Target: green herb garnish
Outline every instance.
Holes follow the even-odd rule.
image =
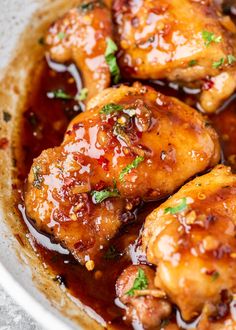
[[[34,165],[32,169],[34,177],[33,186],[37,188],[37,189],[41,189],[42,187],[43,178],[41,174],[40,175],[41,167],[37,165],[35,167]]]
[[[81,4],[79,8],[83,11],[89,11],[94,9],[94,1],[90,1],[92,2],[89,2]]]
[[[195,66],[197,64],[197,60],[190,60],[188,64],[189,67]]]
[[[137,156],[132,163],[128,164],[121,172],[119,176],[119,180],[122,181],[124,180],[124,176],[132,171],[132,170],[137,168],[140,163],[144,161],[144,157],[140,156]]]
[[[68,100],[73,99],[73,97],[65,92],[61,89],[59,89],[57,90],[51,91],[47,93],[47,97],[51,99],[55,98],[57,99],[61,99]]]
[[[60,40],[64,39],[65,35],[65,33],[63,32],[59,32],[57,35],[58,39]]]
[[[114,181],[114,188],[110,188],[104,189],[100,191],[91,191],[91,193],[94,204],[96,204],[100,203],[106,199],[112,197],[119,197],[120,195],[120,194],[116,186],[116,184]]]
[[[88,94],[88,89],[86,88],[82,88],[78,94],[76,95],[75,99],[79,101],[83,101],[87,98]]]
[[[107,38],[106,40],[107,48],[106,46],[105,57],[106,63],[108,64],[111,75],[115,84],[119,82],[120,78],[120,70],[118,65],[117,62],[115,54],[117,52],[118,48],[117,46],[111,38]]]
[[[5,111],[3,111],[3,119],[5,122],[9,122],[10,121],[12,117],[11,114]]]
[[[105,114],[107,115],[113,113],[111,112],[121,111],[123,110],[123,106],[117,104],[111,103],[110,104],[106,104],[105,107],[104,105],[100,112],[100,114]]]
[[[160,325],[160,327],[161,329],[167,326],[170,322],[170,320],[169,319],[166,319],[162,320],[162,321]]]
[[[97,1],[93,1],[82,3],[78,8],[85,12],[93,10],[96,5],[97,8],[97,6],[101,7],[105,5],[104,4],[103,1],[99,0]]]
[[[125,293],[130,296],[134,296],[136,290],[142,290],[147,289],[148,285],[148,281],[144,271],[143,269],[139,268],[138,270],[138,274],[134,281],[133,286],[130,290]]]
[[[227,56],[228,64],[231,65],[235,62],[236,62],[236,57],[233,55],[231,54]]]
[[[169,214],[174,214],[184,211],[187,207],[187,200],[186,197],[182,198],[180,203],[178,203],[180,204],[174,207],[169,207],[165,208],[164,213],[164,214],[171,213]]]
[[[104,256],[104,258],[110,260],[110,259],[114,259],[120,256],[120,254],[117,250],[115,246],[111,245],[107,251]]]
[[[212,282],[216,281],[219,277],[220,276],[219,272],[216,271],[215,270],[211,276]]]
[[[212,63],[212,66],[215,70],[216,69],[222,66],[223,65],[225,60],[224,59],[224,58],[219,59],[221,60]]]
[[[206,31],[202,31],[202,38],[204,39],[206,47],[207,46],[209,46],[212,42],[219,43],[222,41],[222,37],[220,36],[215,36],[213,32]]]

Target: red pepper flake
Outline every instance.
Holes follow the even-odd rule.
[[[105,171],[109,171],[109,160],[108,160],[104,157],[102,156],[97,160],[99,165],[101,165],[104,170]]]
[[[142,137],[142,132],[138,131],[136,133],[138,138],[141,139]]]
[[[69,130],[65,133],[70,136],[72,134],[72,130]]]
[[[9,143],[8,139],[6,138],[1,138],[0,141],[0,149],[4,150],[8,147]]]
[[[94,190],[99,191],[104,189],[106,185],[106,183],[104,181],[100,180],[99,182],[95,184],[94,189]]]
[[[139,25],[140,24],[139,19],[138,17],[133,17],[131,20],[131,25],[135,28],[137,28]]]
[[[159,5],[156,7],[155,8],[151,8],[150,12],[155,13],[157,15],[158,15],[162,14],[166,12],[169,6],[170,5],[165,4],[167,5]]]
[[[136,73],[138,69],[136,67],[132,67],[127,65],[124,65],[122,68],[124,72],[128,75],[131,75]]]
[[[81,123],[77,123],[73,125],[73,130],[77,130],[82,127],[83,127],[83,124]]]
[[[207,79],[203,79],[203,83],[202,90],[209,90],[214,86],[214,82],[209,78]]]
[[[112,127],[115,123],[115,121],[113,117],[110,117],[108,120],[108,122]]]

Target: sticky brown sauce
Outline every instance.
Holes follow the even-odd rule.
[[[19,200],[18,207],[22,213],[22,217],[35,238],[34,244],[40,254],[42,261],[52,269],[55,276],[53,280],[66,287],[74,297],[78,298],[84,305],[90,307],[94,312],[94,316],[99,315],[114,329],[131,329],[132,327],[126,324],[122,318],[124,314],[121,308],[116,305],[115,298],[115,283],[122,270],[132,263],[145,263],[145,258],[139,251],[140,240],[137,239],[141,228],[147,214],[151,212],[160,202],[143,205],[137,212],[134,222],[124,227],[111,242],[111,248],[104,252],[104,257],[96,270],[90,272],[84,267],[80,266],[69,253],[52,242],[41,233],[39,233],[28,223],[24,213],[23,201]],[[60,89],[72,96],[76,94],[78,87],[81,83],[78,73],[74,67],[67,72],[68,67],[61,65],[53,65],[54,70],[49,67],[46,61],[36,68],[35,79],[27,108],[22,117],[20,143],[23,152],[17,162],[19,177],[22,183],[21,187],[23,191],[23,184],[32,164],[33,158],[37,157],[44,149],[56,146],[60,144],[69,121],[83,110],[83,106],[72,100],[52,99],[48,98],[48,92]],[[223,153],[222,161],[236,169],[236,95],[226,102],[224,109],[219,114],[210,116],[209,120],[220,135]],[[185,89],[178,85],[158,81],[156,82],[147,82],[164,94],[177,97],[192,106],[196,106],[198,94],[196,90]],[[62,253],[56,252],[51,249],[62,251]]]

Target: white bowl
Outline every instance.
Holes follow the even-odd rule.
[[[88,317],[89,313],[93,318],[98,317],[99,322],[104,324],[102,319],[91,313],[90,308],[84,306],[67,292],[65,288],[52,281],[53,275],[49,269],[44,267],[34,251],[30,243],[30,237],[26,237],[25,229],[17,211],[14,207],[14,195],[12,185],[15,179],[16,170],[12,165],[12,159],[19,149],[17,138],[19,133],[18,124],[27,99],[34,73],[33,69],[43,56],[43,50],[37,41],[44,34],[51,22],[71,7],[79,2],[74,0],[0,0],[0,48],[1,52],[0,67],[0,138],[8,138],[9,146],[4,150],[0,150],[0,275],[0,283],[22,307],[47,329],[67,330],[72,329],[103,329],[95,321]],[[3,119],[3,111],[8,111],[12,116],[12,120],[6,124]]]

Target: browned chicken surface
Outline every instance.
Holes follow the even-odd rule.
[[[198,328],[202,330],[213,329],[235,329],[235,322],[231,317],[225,318],[235,305],[236,279],[236,242],[235,238],[236,232],[236,175],[231,173],[230,168],[220,165],[209,173],[195,179],[184,186],[175,194],[147,217],[143,237],[143,244],[147,254],[148,261],[158,266],[156,272],[155,283],[156,287],[165,292],[172,303],[177,305],[185,321],[190,321],[197,317],[203,312]]]
[[[194,110],[176,99],[164,96],[151,88],[137,83],[132,87],[122,85],[118,87],[107,89],[89,102],[87,111],[78,115],[69,126],[62,144],[58,147],[44,151],[34,162],[29,175],[25,196],[26,211],[28,215],[39,229],[51,235],[69,249],[80,262],[84,263],[91,259],[95,260],[96,255],[107,245],[110,238],[114,236],[121,224],[129,221],[132,209],[142,200],[157,200],[173,192],[190,177],[211,167],[219,161],[219,147],[217,135],[202,116]]]
[[[165,300],[165,294],[161,291],[156,289],[154,283],[155,273],[150,267],[143,265],[132,265],[123,271],[123,272],[118,279],[116,285],[116,289],[117,295],[122,303],[126,305],[127,307],[126,313],[127,321],[132,322],[136,321],[142,324],[145,329],[156,329],[160,326],[162,321],[166,319],[170,316],[172,308],[170,303]],[[138,276],[143,280],[142,290],[136,290],[132,289],[134,286],[135,281]]]
[[[112,38],[112,24],[110,11],[104,3],[97,1],[84,2],[84,3],[78,7],[71,10],[53,24],[50,28],[46,38],[46,42],[51,59],[57,62],[67,62],[74,61],[82,75],[84,85],[88,90],[88,97],[90,98],[109,86],[111,82],[109,68],[105,60],[105,54],[107,46],[107,38]]]
[[[119,62],[122,72],[126,78],[153,79],[160,79],[165,78],[172,81],[180,81],[184,83],[192,83],[196,81],[196,85],[201,86],[202,92],[200,99],[200,103],[203,109],[208,112],[213,112],[220,106],[223,101],[233,93],[236,87],[236,75],[235,64],[236,60],[235,45],[235,39],[236,27],[228,16],[223,16],[218,8],[214,5],[213,1],[175,0],[143,0],[137,1],[115,0],[113,6],[115,22],[116,39],[120,49]]]

